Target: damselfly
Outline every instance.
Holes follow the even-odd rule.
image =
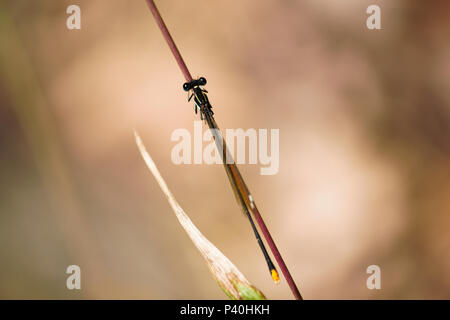
[[[206,121],[210,129],[217,134],[213,136],[218,150],[222,149],[221,158],[231,185],[238,203],[239,203],[242,210],[249,220],[258,243],[262,251],[273,279],[276,283],[279,282],[279,275],[267,251],[250,212],[257,210],[252,197],[226,145],[225,139],[221,135],[217,135],[220,131],[214,119],[212,108],[207,95],[207,91],[203,87],[208,81],[203,77],[184,83],[183,88],[186,91],[191,93],[188,100],[194,99],[195,111],[199,110],[201,119]]]

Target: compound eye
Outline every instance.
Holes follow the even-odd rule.
[[[190,84],[188,83],[184,83],[183,86],[184,91],[189,91],[191,88]]]
[[[206,85],[207,81],[204,77],[200,77],[198,80],[199,84],[202,86]]]

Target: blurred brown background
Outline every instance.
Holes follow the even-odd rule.
[[[260,176],[259,165],[241,165],[241,170],[278,245],[305,299],[363,299],[450,298],[450,159],[450,6],[448,1],[375,1],[357,0],[239,1],[172,0],[156,2],[194,77],[205,75],[217,121],[222,128],[280,128],[280,172],[274,176]],[[0,298],[66,298],[225,299],[196,249],[185,234],[139,154],[134,141],[133,128],[137,129],[175,196],[202,232],[237,265],[247,278],[272,299],[291,299],[286,282],[274,286],[248,224],[235,202],[224,171],[220,165],[174,165],[170,159],[172,131],[180,127],[193,131],[194,109],[181,88],[183,78],[146,5],[144,0],[23,1],[1,0],[0,11]],[[382,30],[371,31],[366,28],[366,9],[371,3],[382,6]],[[72,263],[82,267],[82,290],[67,291],[65,270]],[[366,268],[373,263],[382,267],[382,290],[366,289]],[[66,7],[78,3],[82,12],[82,30],[66,29]]]

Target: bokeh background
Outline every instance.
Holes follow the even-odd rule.
[[[260,165],[239,166],[271,231],[305,299],[415,299],[450,298],[450,41],[450,2],[409,0],[385,1],[367,0],[238,1],[173,0],[156,2],[193,75],[206,77],[218,124],[223,128],[280,128],[280,170],[276,176],[260,176]],[[181,228],[152,175],[148,172],[134,142],[133,129],[137,130],[177,199],[203,233],[237,265],[250,281],[272,299],[291,299],[286,282],[274,286],[249,225],[236,204],[222,165],[174,165],[171,161],[171,132],[180,127],[193,132],[193,121],[198,118],[181,87],[184,80],[144,0],[23,1],[0,0],[0,298],[215,299],[226,298],[212,278],[202,258]],[[382,8],[382,30],[373,31],[366,29],[366,8],[373,3]],[[67,290],[65,269],[73,263],[82,267],[82,290]],[[66,8],[73,3],[82,7],[82,30],[66,29]],[[366,268],[373,264],[381,266],[382,290],[368,290]]]

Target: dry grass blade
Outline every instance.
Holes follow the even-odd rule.
[[[181,207],[169,189],[152,159],[146,149],[139,135],[135,132],[136,143],[147,166],[155,178],[169,202],[174,212],[180,223],[191,239],[206,261],[211,272],[221,288],[231,299],[256,300],[266,299],[264,295],[248,281],[245,277],[230,260],[203,235],[193,223]]]

